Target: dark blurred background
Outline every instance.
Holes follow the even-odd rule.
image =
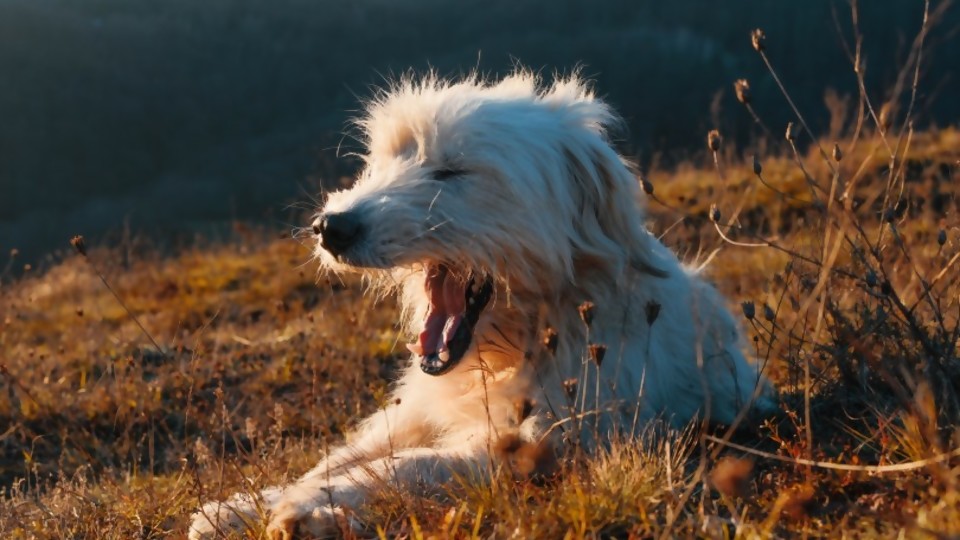
[[[343,132],[361,97],[391,74],[433,67],[447,75],[473,70],[502,75],[517,61],[548,74],[579,65],[629,123],[620,149],[646,163],[674,164],[699,152],[707,130],[716,127],[743,145],[763,135],[733,98],[732,81],[743,76],[751,80],[757,109],[777,135],[792,116],[748,39],[752,27],[765,29],[769,54],[801,109],[821,133],[831,128],[827,102],[850,97],[854,109],[857,86],[842,40],[853,41],[848,1],[696,0],[657,1],[409,0],[0,0],[0,266],[12,248],[18,248],[25,263],[63,245],[75,232],[106,241],[119,229],[158,238],[180,238],[236,220],[257,221],[282,230],[304,214],[288,204],[308,201],[321,187],[353,172],[357,162],[337,156],[357,147]],[[921,0],[867,0],[860,7],[869,92],[879,103],[889,94],[921,23]],[[955,45],[960,11],[950,6],[927,40],[917,115],[918,126],[954,124],[960,117],[960,49]]]

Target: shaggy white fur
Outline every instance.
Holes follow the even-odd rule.
[[[719,294],[645,229],[641,194],[629,164],[611,146],[606,131],[619,120],[576,74],[545,85],[529,72],[522,71],[494,83],[474,76],[454,82],[432,76],[406,78],[373,98],[359,124],[366,138],[365,166],[352,188],[331,194],[314,224],[321,267],[336,272],[362,272],[380,292],[398,291],[402,299],[404,329],[416,338],[411,361],[394,389],[391,404],[362,422],[354,436],[294,484],[206,505],[194,517],[190,538],[208,537],[267,516],[272,537],[335,534],[346,509],[356,509],[384,480],[405,490],[424,492],[457,474],[486,473],[501,460],[500,449],[518,442],[556,450],[569,441],[592,445],[632,432],[659,415],[678,427],[707,414],[712,421],[728,424],[750,407],[762,415],[776,408],[769,382],[744,358],[738,327]],[[493,286],[487,308],[481,285]]]

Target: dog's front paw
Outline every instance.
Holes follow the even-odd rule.
[[[202,509],[193,515],[188,535],[189,540],[207,540],[219,537],[234,532],[241,532],[245,527],[245,518],[251,511],[248,504],[244,506],[247,501],[239,500],[230,502],[215,502],[204,505]]]
[[[232,532],[237,533],[244,529],[243,520],[233,511],[225,507],[221,508],[206,507],[202,510],[194,514],[188,535],[189,540],[208,540],[226,535]]]
[[[302,538],[331,538],[340,536],[342,531],[347,525],[347,520],[341,510],[330,506],[306,507],[293,503],[281,502],[273,511],[267,530],[267,535],[270,540],[290,540]]]
[[[192,522],[188,532],[188,536],[189,540],[205,540],[214,538],[217,532],[217,528],[216,519],[210,519],[203,515],[194,515],[192,518]]]

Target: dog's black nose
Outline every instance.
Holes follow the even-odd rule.
[[[363,231],[363,227],[358,215],[354,212],[344,212],[321,216],[313,225],[314,232],[319,235],[322,247],[334,255],[339,255],[345,252],[359,240]]]

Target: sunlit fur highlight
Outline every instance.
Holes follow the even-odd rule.
[[[759,415],[775,408],[768,381],[744,358],[739,330],[720,295],[646,230],[641,193],[631,167],[612,147],[607,131],[619,125],[618,117],[577,74],[544,83],[533,73],[521,70],[499,81],[473,76],[453,81],[431,75],[405,77],[373,96],[357,124],[365,148],[363,169],[351,188],[330,194],[319,213],[358,212],[366,228],[364,238],[338,259],[317,244],[316,255],[324,272],[362,272],[376,294],[398,293],[403,307],[402,329],[411,338],[420,331],[428,307],[423,274],[424,262],[445,263],[455,271],[493,277],[496,295],[478,323],[471,349],[452,371],[438,378],[424,374],[413,357],[393,390],[387,406],[361,423],[353,436],[296,483],[262,492],[259,497],[237,496],[224,503],[208,503],[195,517],[191,537],[206,537],[219,528],[243,528],[243,522],[265,513],[275,538],[299,530],[318,535],[334,533],[345,510],[355,510],[384,478],[411,492],[429,490],[457,474],[484,475],[499,464],[498,444],[508,438],[556,452],[573,441],[591,447],[617,436],[631,435],[658,416],[676,427],[709,414],[709,420],[729,425],[750,408]],[[590,358],[590,343],[607,347],[600,366]],[[593,302],[592,319],[586,325],[579,308],[585,302]],[[437,170],[458,172],[452,179],[436,180]],[[557,335],[555,347],[543,339],[551,331]]]

